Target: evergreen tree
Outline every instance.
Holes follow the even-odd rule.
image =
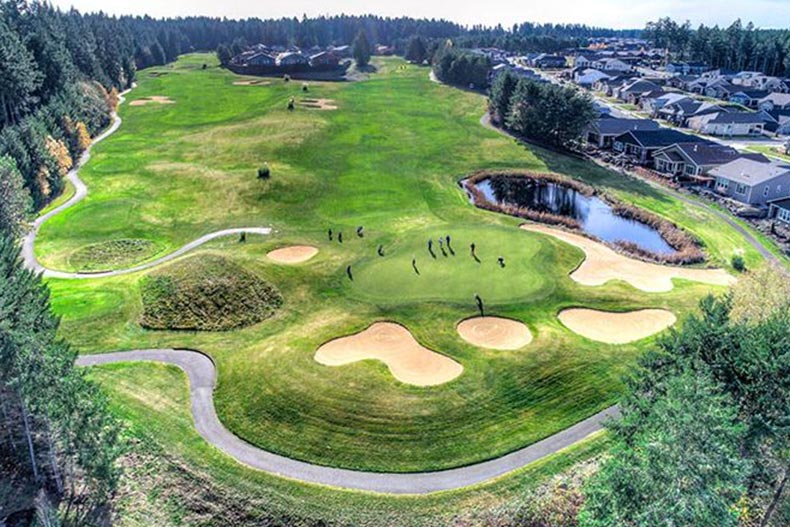
[[[36,92],[42,85],[43,76],[37,67],[32,53],[26,48],[17,34],[0,17],[0,127],[5,124],[18,122],[25,113],[30,110],[37,101]]]
[[[223,67],[227,66],[230,62],[232,55],[230,50],[227,45],[222,44],[217,47],[216,54],[220,63]]]
[[[512,98],[518,83],[518,76],[507,70],[496,76],[490,90],[490,104],[492,116],[496,122],[504,124],[510,108]]]
[[[363,69],[369,64],[372,53],[372,48],[370,43],[364,30],[360,30],[354,40],[352,47],[352,53],[358,68]]]
[[[7,156],[0,156],[0,235],[5,234],[12,237],[20,235],[22,231],[22,225],[31,208],[31,200],[28,190],[24,187],[24,183],[13,159]]]
[[[427,50],[424,39],[420,36],[416,35],[409,39],[405,55],[405,59],[416,64],[423,64],[428,57]]]

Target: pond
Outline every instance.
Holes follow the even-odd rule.
[[[668,244],[658,231],[646,224],[615,214],[610,205],[596,196],[587,196],[574,189],[562,186],[555,183],[515,177],[500,177],[495,180],[486,179],[475,184],[488,200],[498,204],[515,206],[572,218],[578,222],[582,231],[603,241],[611,243],[622,242],[630,242],[642,249],[660,255],[672,255],[677,251]]]

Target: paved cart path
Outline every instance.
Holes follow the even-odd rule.
[[[394,494],[422,494],[460,488],[484,482],[525,466],[568,447],[601,429],[605,419],[619,414],[618,407],[611,407],[543,440],[498,458],[462,467],[442,471],[418,473],[382,473],[333,468],[300,461],[266,451],[244,441],[225,428],[219,420],[215,411],[213,396],[216,380],[216,367],[210,358],[196,351],[172,349],[153,349],[80,356],[77,365],[90,366],[123,362],[152,361],[176,365],[188,375],[190,386],[191,410],[197,431],[206,441],[243,464],[263,471],[299,481],[351,489]]]

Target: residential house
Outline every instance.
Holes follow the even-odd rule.
[[[273,56],[265,52],[256,52],[249,56],[245,58],[246,64],[254,66],[274,66],[276,62],[276,58]]]
[[[709,67],[705,64],[700,62],[675,62],[667,65],[665,69],[668,73],[687,75],[699,75],[706,71]]]
[[[790,109],[790,94],[774,92],[768,95],[758,101],[757,107],[761,110],[770,111],[776,109]]]
[[[625,84],[633,80],[633,77],[629,75],[615,75],[608,78],[597,81],[593,84],[593,89],[603,93],[608,96],[614,96],[617,89],[618,89]]]
[[[339,64],[339,58],[333,52],[329,51],[324,51],[311,55],[309,58],[310,65],[314,67],[324,68],[328,68],[337,67]]]
[[[691,117],[688,121],[688,127],[699,132],[710,135],[730,137],[735,136],[755,136],[760,135],[764,132],[765,122],[762,116],[755,112],[742,112],[738,111],[730,112],[721,112],[698,116]]]
[[[702,78],[714,80],[718,79],[722,79],[730,81],[734,78],[737,73],[736,71],[731,70],[723,68],[718,68],[703,72],[701,75]]]
[[[532,59],[531,64],[535,67],[542,69],[559,69],[567,67],[567,59],[563,56],[543,53]]]
[[[351,46],[347,45],[343,45],[339,46],[331,46],[327,49],[339,58],[350,58],[352,53]]]
[[[735,85],[748,87],[752,87],[756,79],[765,75],[761,72],[753,71],[742,71],[734,75],[731,82]]]
[[[652,113],[659,99],[669,94],[662,89],[658,89],[652,91],[641,94],[639,98],[638,105],[644,110]]]
[[[615,91],[615,95],[617,98],[630,104],[639,104],[642,95],[648,93],[661,90],[661,87],[653,82],[641,79],[637,79],[625,84]]]
[[[746,90],[742,90],[731,93],[728,99],[731,102],[750,108],[757,108],[760,101],[770,94],[764,90],[748,89]]]
[[[613,150],[633,157],[638,164],[652,164],[653,155],[660,149],[679,143],[708,143],[709,141],[694,135],[687,134],[671,129],[661,128],[657,130],[629,131],[613,139]]]
[[[584,53],[585,54],[580,54],[574,57],[573,62],[573,66],[576,68],[592,68],[595,62],[596,62],[602,58],[601,56],[596,54]]]
[[[705,96],[725,100],[729,99],[731,94],[740,91],[738,87],[723,79],[719,79],[710,82],[705,85],[702,92]]]
[[[599,70],[588,68],[575,72],[573,79],[575,83],[583,87],[590,88],[600,81],[606,79],[610,79],[611,76]]]
[[[699,80],[700,77],[695,75],[682,75],[676,75],[666,80],[666,86],[668,87],[686,91],[690,91],[688,89],[689,84]]]
[[[774,219],[787,228],[790,228],[790,197],[787,197],[769,202],[769,208],[768,217]]]
[[[700,143],[677,143],[656,151],[653,157],[653,166],[659,172],[676,177],[692,178],[704,174],[714,167],[728,163],[739,157],[740,153],[733,148],[716,143]]]
[[[285,52],[277,55],[276,62],[277,66],[292,66],[309,65],[309,58],[300,52]]]
[[[660,126],[657,122],[649,119],[628,119],[607,117],[609,118],[600,118],[593,122],[586,133],[586,140],[588,144],[593,145],[599,148],[611,148],[615,138],[629,131],[652,130],[659,130]]]
[[[633,66],[616,58],[601,58],[593,63],[592,67],[596,69],[603,70],[607,70],[625,72],[630,72],[634,71]]]
[[[668,103],[657,111],[657,116],[678,126],[687,127],[691,118],[703,116],[727,111],[724,108],[714,103],[697,101],[689,98],[684,98],[673,102]]]
[[[767,111],[762,109],[758,114],[763,119],[765,124],[764,128],[766,132],[772,133],[778,136],[786,135],[790,135],[790,109],[785,110],[777,109]]]
[[[680,93],[664,93],[656,98],[647,98],[643,97],[641,104],[642,109],[655,116],[661,108],[674,103],[685,100],[692,101],[687,95]]]
[[[731,198],[742,203],[758,206],[763,206],[772,201],[787,197],[790,192],[790,164],[775,161],[761,162],[745,157],[741,157],[729,163],[714,168],[709,171],[709,175],[715,178],[714,189],[717,193]]]

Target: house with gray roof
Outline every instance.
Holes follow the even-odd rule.
[[[593,122],[587,131],[585,137],[588,144],[593,145],[599,148],[611,148],[615,138],[629,131],[650,130],[659,130],[660,126],[658,122],[648,119],[603,118],[600,118]]]
[[[745,204],[757,206],[764,206],[770,202],[790,195],[790,164],[776,161],[762,162],[745,157],[741,157],[729,163],[714,168],[709,171],[709,175],[715,179],[713,187],[716,192],[722,195]]]
[[[652,164],[653,155],[659,150],[677,143],[710,143],[710,141],[694,135],[683,133],[673,129],[661,128],[657,130],[643,130],[629,131],[615,138],[612,144],[614,151],[632,157],[634,161],[640,164]]]
[[[700,143],[677,143],[656,151],[653,156],[653,166],[655,170],[669,176],[691,178],[702,175],[713,168],[730,162],[738,158],[741,154],[734,148],[716,143]]]
[[[771,111],[775,109],[790,109],[790,93],[784,93],[774,92],[759,100],[757,107],[761,110]]]
[[[775,109],[770,111],[762,110],[759,114],[765,123],[765,131],[772,133],[778,136],[783,135],[790,135],[790,109],[784,110]]]
[[[688,119],[688,127],[701,133],[716,136],[730,137],[735,136],[755,136],[763,134],[765,126],[765,121],[757,112],[750,112],[736,111],[732,112],[722,111],[721,112],[695,116]]]

